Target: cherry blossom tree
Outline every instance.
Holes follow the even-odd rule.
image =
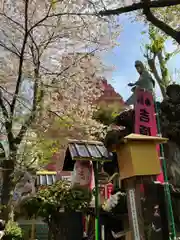
[[[0,3],[0,39],[1,56],[0,60],[1,64],[0,77],[1,84],[0,89],[0,98],[1,120],[2,127],[1,131],[7,144],[6,145],[7,150],[5,156],[6,161],[3,161],[3,169],[2,204],[8,204],[10,197],[10,193],[13,188],[12,176],[17,166],[17,159],[19,155],[20,147],[27,138],[27,134],[35,126],[39,125],[38,121],[47,119],[47,112],[51,112],[61,117],[66,113],[67,116],[73,113],[73,117],[78,122],[89,124],[87,120],[90,116],[89,112],[93,98],[99,95],[99,87],[97,83],[97,78],[92,75],[97,73],[100,65],[96,64],[96,68],[86,67],[91,73],[87,77],[82,67],[78,70],[72,67],[79,65],[79,60],[86,58],[91,53],[97,54],[97,51],[106,50],[115,44],[114,40],[119,33],[119,27],[116,23],[115,19],[102,18],[92,11],[102,9],[103,5],[101,1],[86,1],[82,0],[76,1],[58,1],[54,4],[47,0],[19,0],[21,1],[2,0]],[[72,52],[76,56],[77,51],[81,53],[80,59],[75,59],[66,66],[63,65],[63,56],[67,56]],[[53,100],[57,94],[60,98],[58,103],[60,111],[56,109],[52,109],[52,104],[57,104]],[[2,152],[5,152],[5,146],[1,144]],[[5,212],[4,218],[7,219],[8,211]],[[26,94],[23,94],[24,87]]]
[[[98,75],[101,75],[104,69],[99,59],[94,54],[88,54],[86,57],[83,53],[69,54],[68,56],[64,56],[62,64],[64,67],[71,66],[66,73],[65,80],[61,80],[58,84],[56,82],[50,86],[56,90],[51,91],[46,94],[45,101],[43,105],[45,109],[37,122],[33,125],[38,138],[38,145],[42,151],[41,151],[43,160],[52,160],[53,155],[58,153],[58,165],[62,166],[64,155],[67,145],[68,139],[84,139],[103,138],[105,129],[104,126],[93,119],[93,114],[96,108],[95,101],[100,96],[103,89],[100,82]],[[76,65],[72,64],[76,61]]]

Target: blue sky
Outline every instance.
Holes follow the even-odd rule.
[[[128,82],[133,82],[138,79],[138,75],[134,67],[134,60],[140,60],[144,61],[142,49],[142,44],[148,42],[147,36],[141,34],[146,28],[143,23],[132,22],[128,17],[124,16],[120,16],[120,23],[122,24],[123,28],[122,32],[120,33],[119,40],[120,45],[116,47],[110,52],[106,56],[105,60],[107,65],[114,65],[115,69],[112,74],[112,78],[107,80],[112,84],[116,91],[120,93],[122,97],[126,100],[131,93],[130,89],[127,86]],[[180,54],[172,58],[169,62],[169,71],[174,74],[175,69],[180,69]],[[171,51],[174,47],[170,41],[168,41],[166,46],[168,51]],[[157,87],[156,91],[158,99],[160,97],[160,92]]]

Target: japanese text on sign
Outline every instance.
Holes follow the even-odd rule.
[[[154,121],[154,115],[153,117],[154,111],[153,98],[151,93],[146,91],[143,91],[139,89],[138,88],[136,92],[137,96],[137,99],[135,109],[136,113],[135,120],[135,132],[139,134],[151,136],[153,131],[153,126],[152,122]]]
[[[135,199],[135,189],[129,189],[128,191],[129,201],[131,213],[132,219],[133,228],[134,232],[133,230],[134,234],[134,239],[139,240],[140,240],[139,226],[138,224],[137,213]]]
[[[157,134],[156,120],[155,113],[153,96],[151,92],[142,90],[141,89],[137,89],[136,92],[136,96],[137,98],[135,106],[135,133],[150,136],[156,136]],[[157,176],[157,181],[164,182],[163,172],[161,174]],[[157,150],[159,153],[159,145],[157,145]]]

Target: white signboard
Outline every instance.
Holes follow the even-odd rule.
[[[134,238],[135,240],[139,240],[141,239],[140,237],[139,228],[137,216],[136,206],[135,199],[135,189],[129,189],[128,191],[130,206],[131,213],[132,217],[132,221],[134,233]]]
[[[62,180],[63,180],[71,182],[72,176],[61,176]]]

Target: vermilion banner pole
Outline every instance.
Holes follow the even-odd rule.
[[[161,135],[159,118],[156,107],[156,104],[154,100],[153,93],[142,89],[137,88],[136,91],[135,113],[135,133],[140,134],[146,135],[153,136]],[[164,187],[167,200],[168,209],[170,226],[171,231],[173,239],[174,239],[176,238],[176,234],[174,220],[173,212],[172,208],[171,199],[168,181],[166,166],[164,155],[163,146],[161,143],[161,145],[157,145],[157,150],[159,154],[159,159],[161,163],[162,170],[160,174],[156,177],[156,181],[160,182],[160,183],[164,184],[165,187]],[[142,188],[143,190],[143,186],[142,184]]]
[[[148,91],[145,91],[141,89],[137,89],[136,92],[135,114],[135,133],[145,135],[153,136],[157,136],[158,133],[157,128],[155,113],[154,101],[152,93]],[[159,174],[161,175],[158,175],[156,180],[159,182],[164,183],[164,180],[163,171]],[[158,144],[157,146],[157,150],[160,157],[160,149]]]

